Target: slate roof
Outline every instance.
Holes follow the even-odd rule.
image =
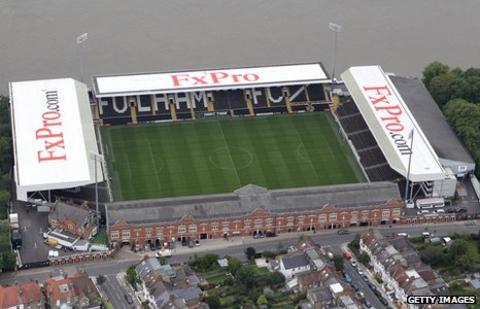
[[[60,201],[56,201],[54,205],[52,210],[49,214],[49,219],[56,219],[57,221],[61,221],[66,218],[71,219],[75,221],[80,225],[82,225],[88,222],[90,218],[93,214],[91,210],[78,206],[71,205]]]
[[[382,205],[391,200],[401,201],[399,190],[395,183],[387,182],[375,182],[299,188],[270,190],[251,184],[234,191],[233,193],[210,195],[169,198],[116,202],[107,204],[108,223],[112,225],[119,220],[124,220],[128,223],[140,225],[147,223],[169,222],[179,219],[188,214],[198,219],[206,219],[218,217],[228,217],[245,215],[258,208],[262,208],[274,213],[280,213],[297,212],[303,210],[316,210],[327,204],[331,204],[338,208],[353,208]]]
[[[282,258],[283,265],[286,270],[300,267],[304,267],[310,264],[304,253],[296,253],[298,254],[287,255],[283,257]]]
[[[398,90],[408,107],[414,115],[422,130],[430,142],[435,151],[440,158],[472,164],[476,163],[456,136],[454,132],[448,123],[442,112],[420,79],[395,76],[390,76],[390,79]]]

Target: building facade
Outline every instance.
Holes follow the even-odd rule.
[[[107,206],[108,234],[110,242],[114,244],[127,243],[132,245],[159,244],[170,241],[181,241],[185,239],[208,239],[237,236],[248,236],[286,233],[291,232],[312,231],[384,224],[395,224],[403,217],[404,208],[395,183],[378,183],[362,184],[318,187],[303,189],[269,190],[253,185],[249,185],[238,190],[234,193],[207,197],[210,202],[206,202],[204,198],[183,198],[142,201],[113,203]]]

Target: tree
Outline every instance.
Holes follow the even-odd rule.
[[[475,263],[475,257],[473,253],[468,251],[467,252],[459,257],[456,258],[455,261],[456,266],[464,270],[471,270],[472,267]]]
[[[437,76],[442,75],[450,71],[450,70],[449,66],[441,63],[437,61],[436,61],[426,66],[423,72],[423,78],[422,80],[426,87],[429,88],[430,82],[433,78]]]
[[[259,306],[262,305],[268,305],[268,301],[266,296],[263,294],[261,294],[257,299],[257,301],[256,301]]]
[[[426,249],[421,252],[420,256],[423,262],[427,263],[433,267],[441,267],[449,264],[451,260],[450,255],[446,254],[445,253],[443,248],[439,246],[428,246]]]
[[[283,285],[285,282],[285,278],[283,274],[279,272],[275,271],[275,272],[268,273],[265,278],[265,280],[266,284],[272,287]]]
[[[370,257],[366,252],[362,252],[358,257],[358,261],[364,265],[366,266],[368,265],[370,261]]]
[[[342,256],[338,255],[335,255],[333,259],[334,264],[337,271],[343,271],[344,266],[344,262]]]
[[[256,254],[256,250],[252,247],[247,247],[244,252],[247,257],[247,259],[251,261],[252,260],[254,259]]]
[[[211,295],[206,298],[205,301],[207,303],[211,309],[221,309],[222,307],[219,297],[215,295]]]
[[[242,262],[238,259],[234,257],[229,257],[227,258],[228,262],[228,270],[231,274],[235,276],[240,268],[242,267]]]
[[[466,240],[462,239],[457,239],[453,241],[449,249],[450,252],[453,258],[455,259],[467,253],[468,248],[468,244]]]
[[[252,269],[246,266],[243,266],[238,270],[237,275],[237,279],[247,288],[252,288],[255,286],[256,282],[256,276]]]
[[[457,77],[455,73],[449,72],[450,73],[443,74],[435,77],[431,80],[428,88],[433,98],[440,107],[443,107],[452,97],[452,85]]]
[[[214,254],[207,254],[201,257],[195,257],[194,261],[190,263],[193,268],[198,271],[202,272],[206,272],[214,270],[218,268],[219,267],[218,262],[219,256]]]
[[[262,256],[268,259],[274,259],[275,257],[275,253],[274,253],[270,251],[264,251],[263,253],[262,251]]]
[[[140,282],[140,278],[139,278],[134,265],[133,267],[133,265],[129,267],[126,272],[126,278],[130,285],[136,289],[136,284]]]
[[[10,249],[7,251],[2,252],[2,259],[1,257],[2,263],[2,269],[5,271],[11,271],[15,270],[16,266],[16,255]]]
[[[105,276],[101,275],[100,275],[96,277],[96,281],[98,285],[103,285],[101,284],[105,283],[106,279]]]

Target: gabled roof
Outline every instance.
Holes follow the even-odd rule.
[[[25,304],[32,303],[36,303],[43,300],[44,298],[39,285],[37,282],[24,282],[26,283],[17,284],[7,287],[0,287],[0,308],[5,308],[16,307]]]
[[[56,201],[54,205],[52,210],[49,214],[49,219],[54,219],[60,221],[66,218],[73,220],[79,225],[81,226],[89,221],[93,213],[91,210],[81,207],[83,206],[71,205],[60,201]]]
[[[309,265],[309,262],[304,253],[295,253],[290,255],[286,255],[282,257],[282,262],[284,266],[285,269],[287,270],[295,268],[304,267]]]

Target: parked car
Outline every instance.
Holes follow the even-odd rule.
[[[356,261],[353,260],[350,262],[352,267],[356,268],[358,265]]]
[[[277,236],[275,232],[266,232],[266,236],[267,238],[272,237],[276,237]]]
[[[195,246],[200,246],[200,243],[198,239],[196,239],[195,242]]]
[[[460,213],[466,213],[467,211],[467,209],[463,208],[459,208],[457,212]]]
[[[344,277],[346,282],[349,283],[353,282],[352,281],[352,279],[348,273],[344,273]]]
[[[354,283],[351,284],[352,287],[356,292],[360,290],[359,289],[358,285],[357,285]]]
[[[388,301],[383,297],[379,297],[380,302],[385,306],[388,306]]]
[[[407,237],[408,239],[409,235],[406,233],[397,233],[397,236],[402,237]]]
[[[337,234],[340,235],[345,235],[350,234],[350,231],[346,229],[341,229],[337,231]]]
[[[128,294],[124,294],[124,297],[128,304],[133,304],[133,300],[131,296]]]
[[[164,249],[160,250],[156,252],[156,256],[157,258],[162,257],[171,257],[172,255],[172,251],[169,249]]]

